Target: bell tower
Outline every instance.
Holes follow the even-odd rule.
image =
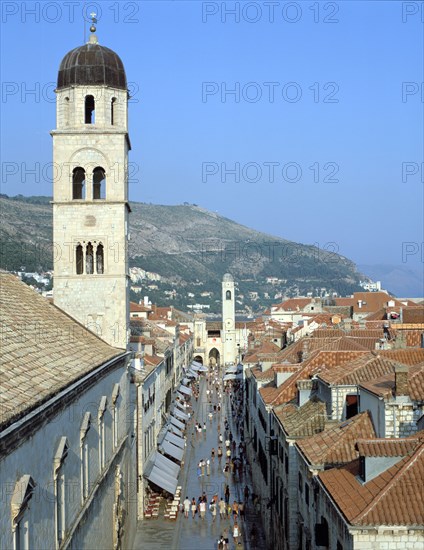
[[[63,59],[59,69],[56,93],[56,129],[52,131],[54,176],[53,197],[54,285],[54,303],[111,345],[120,348],[127,348],[129,324],[128,223],[130,209],[128,198],[128,153],[131,148],[128,132],[128,96],[126,76],[122,61],[115,52],[99,44],[95,33],[95,13],[89,42],[70,51]]]
[[[223,355],[223,364],[231,363],[236,361],[237,352],[235,324],[235,299],[234,288],[235,288],[233,276],[228,273],[224,275],[222,283],[222,319],[223,325],[222,329]]]

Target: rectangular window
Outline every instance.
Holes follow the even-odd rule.
[[[308,507],[309,505],[309,486],[305,481],[305,502]]]
[[[82,442],[81,453],[81,458],[82,476],[81,474],[82,482],[82,498],[83,502],[88,496],[89,490],[89,450],[87,442],[85,438]]]
[[[14,539],[14,543],[15,547],[14,550],[30,550],[29,522],[28,518],[23,517],[15,524]]]
[[[299,472],[298,477],[298,488],[300,493],[304,492],[303,491],[303,481],[302,476]]]
[[[56,507],[57,529],[57,537],[58,547],[64,539],[65,531],[65,486],[65,477],[63,472],[59,471],[57,475],[56,482]]]

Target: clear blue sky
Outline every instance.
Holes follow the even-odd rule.
[[[115,50],[124,62],[133,97],[130,109],[131,162],[140,169],[130,191],[131,200],[165,204],[195,203],[258,230],[303,243],[337,243],[339,252],[361,264],[402,264],[402,242],[423,243],[423,104],[420,87],[423,79],[423,24],[419,11],[422,3],[389,1],[323,2],[227,2],[225,7],[239,11],[236,16],[223,12],[220,2],[187,1],[107,2],[9,2],[2,0],[2,192],[10,195],[53,194],[46,167],[53,155],[49,131],[55,127],[54,84],[62,56],[84,42],[83,10],[100,12],[97,35],[100,43]],[[41,177],[21,172],[21,162],[30,170],[38,161]],[[406,258],[410,265],[423,266],[418,252]],[[232,169],[238,162],[240,178],[222,172],[222,166]],[[240,88],[239,101],[225,92],[238,84]],[[6,173],[15,161],[19,168],[16,175]],[[409,95],[402,96],[403,82],[408,82]],[[201,94],[207,82],[210,95]]]

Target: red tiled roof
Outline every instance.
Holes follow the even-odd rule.
[[[311,436],[323,430],[325,426],[326,412],[326,407],[325,403],[317,399],[307,400],[300,408],[292,404],[287,404],[282,407],[278,407],[274,409],[274,413],[278,418],[286,433],[290,437],[306,437]]]
[[[371,438],[376,436],[369,411],[365,411],[318,434],[298,442],[297,444],[302,453],[311,465],[324,467],[324,466],[348,463],[358,458],[359,454],[356,445],[357,438]]]
[[[294,399],[297,393],[297,381],[307,379],[319,372],[334,368],[337,365],[342,365],[365,352],[349,351],[325,351],[315,350],[306,361],[299,365],[299,369],[287,380],[277,388],[275,388],[275,393],[268,396],[267,402],[264,396],[263,397],[267,403],[275,405],[286,403]]]
[[[346,365],[329,370],[320,374],[319,377],[329,384],[336,385],[357,385],[377,378],[383,375],[393,372],[397,362],[378,355],[374,353],[370,353],[358,358]]]
[[[341,512],[351,525],[365,525],[414,526],[421,527],[424,523],[424,504],[423,499],[424,473],[424,443],[422,443],[411,456],[406,457],[376,477],[363,484],[356,477],[358,463],[352,463],[348,466],[340,468],[334,468],[320,473],[318,477]]]
[[[368,382],[359,384],[361,387],[377,395],[391,398],[395,390],[395,375],[394,371],[382,376],[374,379]],[[410,398],[415,401],[424,401],[424,365],[417,365],[413,366],[409,366],[408,375],[408,390]]]
[[[369,439],[358,439],[356,445],[360,456],[367,457],[397,457],[410,455],[415,450],[422,440],[423,436],[403,438]]]
[[[151,310],[150,308],[143,306],[145,305],[138,304],[134,302],[130,302],[130,312],[150,312]]]
[[[300,311],[312,302],[314,300],[311,298],[294,298],[285,301],[279,304],[276,304],[272,306],[275,310],[279,311],[292,312]]]

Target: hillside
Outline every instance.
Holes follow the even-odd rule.
[[[129,248],[130,265],[161,274],[168,287],[173,286],[188,288],[201,282],[204,289],[219,293],[223,273],[232,272],[239,285],[239,292],[243,294],[257,291],[262,305],[275,301],[275,296],[280,292],[290,295],[312,293],[316,295],[324,288],[327,292],[350,293],[359,289],[358,283],[361,277],[353,262],[330,251],[324,251],[312,246],[299,244],[256,231],[197,206],[188,204],[172,206],[131,203],[130,229],[131,237]],[[49,197],[9,197],[1,196],[0,207],[2,220],[0,234],[2,245],[0,264],[3,269],[34,271],[52,269],[53,248],[52,243],[52,211]],[[278,281],[271,284],[266,282],[266,277],[275,277]]]

